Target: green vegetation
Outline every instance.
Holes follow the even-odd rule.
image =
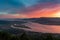
[[[0,31],[0,40],[60,40],[60,38],[53,37],[52,34],[49,33],[45,35],[46,34],[41,34],[39,37],[35,36],[34,37],[32,33],[32,36],[27,35],[25,32],[20,35],[21,34],[12,34],[2,31]]]

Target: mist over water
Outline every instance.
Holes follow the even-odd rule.
[[[27,23],[26,23],[23,25],[30,27],[32,29],[26,29],[28,28],[24,29],[22,30],[25,30],[37,32],[49,33],[60,33],[60,26],[58,25],[45,25],[37,23],[29,22]]]

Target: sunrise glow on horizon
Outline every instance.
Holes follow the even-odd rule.
[[[60,17],[60,12],[56,12],[54,15],[53,13],[53,17]]]

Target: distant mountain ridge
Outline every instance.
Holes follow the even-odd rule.
[[[39,18],[40,19],[33,21],[41,24],[53,25],[60,25],[60,18],[58,17],[43,17]]]
[[[0,23],[3,22],[3,23],[10,22],[25,22],[29,21],[38,23],[42,24],[53,25],[60,25],[60,18],[58,17],[42,17],[38,18],[30,18],[18,19],[20,18],[14,19],[4,19],[2,20],[1,18]]]

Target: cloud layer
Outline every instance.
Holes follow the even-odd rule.
[[[0,0],[0,15],[4,14],[3,15],[6,15],[7,16],[9,14],[13,15],[13,14],[19,14],[19,15],[22,14],[22,15],[27,15],[26,17],[31,16],[31,15],[29,15],[29,14],[31,14],[32,11],[32,14],[35,14],[33,13],[34,11],[43,10],[45,9],[48,8],[48,10],[53,7],[56,7],[56,5],[60,6],[60,0]],[[42,14],[40,13],[39,15]],[[36,13],[37,14],[37,13]],[[28,15],[27,14],[28,14]],[[33,16],[34,16],[34,15]],[[10,17],[10,16],[9,16]]]

